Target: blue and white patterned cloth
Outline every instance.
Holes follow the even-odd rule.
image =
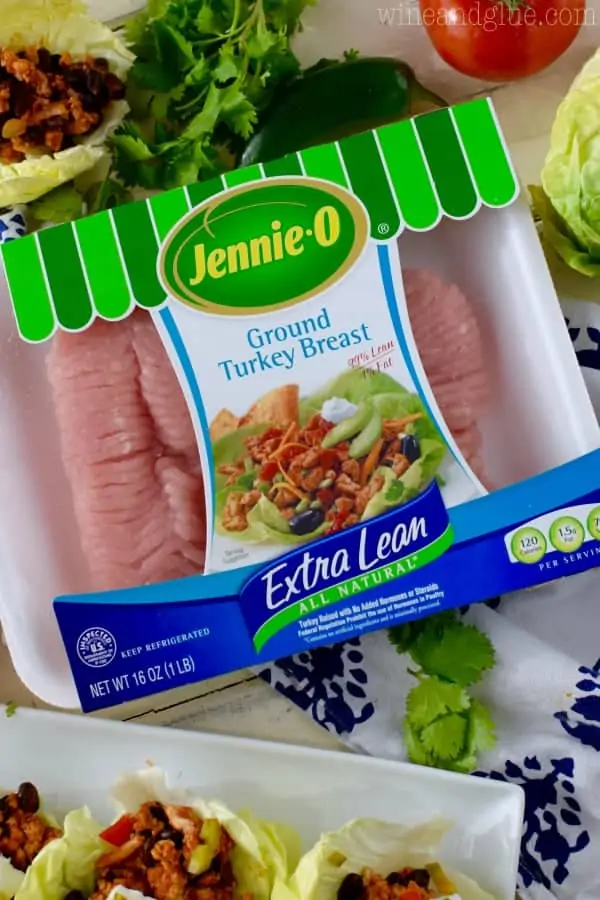
[[[482,605],[469,608],[464,618],[488,633],[497,651],[497,666],[475,692],[493,711],[498,733],[497,748],[481,757],[478,775],[522,785],[525,795],[525,816],[518,887],[523,900],[600,900],[600,569],[504,598],[492,608]],[[268,683],[356,751],[382,757],[405,759],[401,728],[406,695],[415,682],[407,673],[407,658],[397,654],[384,631],[331,647],[318,649],[279,661],[260,673]],[[600,305],[570,302],[563,304],[564,314],[596,411],[600,416]]]
[[[0,210],[0,244],[9,242],[25,235],[27,230],[26,208],[23,206],[17,206],[10,209]]]

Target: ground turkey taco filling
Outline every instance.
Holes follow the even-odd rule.
[[[68,53],[56,54],[45,48],[32,47],[17,53],[7,49],[0,49],[0,162],[7,164],[19,163],[27,157],[58,152],[73,146],[77,138],[81,138],[97,129],[101,123],[105,109],[111,102],[125,98],[125,86],[122,80],[110,71],[107,59],[87,57],[76,61]]]
[[[230,859],[235,843],[215,819],[203,820],[192,808],[149,802],[142,805],[136,814],[123,816],[102,834],[103,839],[114,845],[98,861],[96,867],[96,887],[90,900],[106,900],[114,889],[119,887],[137,891],[156,900],[232,900],[236,884]],[[68,900],[83,900],[83,895],[72,891]]]
[[[272,501],[289,524],[290,531],[297,535],[309,534],[324,525],[322,534],[329,534],[351,526],[360,521],[370,500],[383,488],[385,480],[378,468],[388,467],[399,479],[421,455],[417,436],[403,431],[424,414],[415,413],[402,418],[379,421],[373,440],[364,439],[361,447],[356,441],[342,440],[329,445],[343,430],[344,422],[335,425],[318,414],[314,415],[303,428],[292,422],[286,429],[270,428],[261,435],[245,437],[246,458],[230,465],[219,465],[217,472],[227,477],[226,485],[239,484],[246,479],[248,490],[232,490],[227,497],[222,516],[223,527],[229,532],[242,532],[248,527],[248,514],[264,495]]]
[[[16,792],[10,793],[0,798],[0,856],[9,859],[15,869],[25,872],[38,854],[49,842],[61,837],[61,831],[57,828],[50,826],[39,813],[40,801],[38,792],[33,784],[26,782],[21,784]]]
[[[392,872],[385,878],[367,867],[361,874],[350,874],[345,877],[337,892],[337,900],[433,900],[442,896],[430,872],[425,868],[416,868],[406,867],[400,870]],[[444,894],[453,893],[453,885],[447,884],[450,890]]]

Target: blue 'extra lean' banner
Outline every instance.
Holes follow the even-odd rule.
[[[342,614],[351,618],[352,611],[346,604],[368,591],[370,601],[377,603],[377,590],[389,597],[389,586],[405,575],[413,572],[441,556],[452,545],[453,533],[439,487],[435,481],[421,495],[404,505],[364,523],[305,545],[263,567],[245,583],[239,597],[239,604],[255,650],[258,654],[278,633],[297,622],[300,636],[309,637],[311,625],[310,618],[313,613],[325,613],[327,609],[342,601],[347,601]]]

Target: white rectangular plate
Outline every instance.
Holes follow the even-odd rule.
[[[86,803],[102,821],[110,821],[113,813],[106,793],[120,774],[154,763],[167,770],[171,784],[192,789],[207,797],[219,797],[235,809],[250,806],[255,814],[288,823],[298,829],[306,850],[324,831],[336,828],[356,817],[374,817],[412,825],[440,815],[456,823],[446,837],[439,857],[450,866],[472,877],[499,900],[514,900],[516,876],[523,814],[523,794],[519,787],[505,783],[357,755],[160,728],[106,721],[84,717],[19,709],[13,717],[6,717],[0,705],[1,785],[12,788],[25,779],[37,784],[49,808],[60,814]]]

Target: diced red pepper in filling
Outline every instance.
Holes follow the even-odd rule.
[[[276,461],[269,461],[263,465],[259,471],[259,479],[262,481],[268,482],[272,481],[276,474],[278,473],[279,469],[278,465]]]
[[[101,839],[114,846],[121,846],[129,840],[133,829],[134,821],[134,817],[126,814],[119,818],[116,822],[106,828],[100,835]]]

